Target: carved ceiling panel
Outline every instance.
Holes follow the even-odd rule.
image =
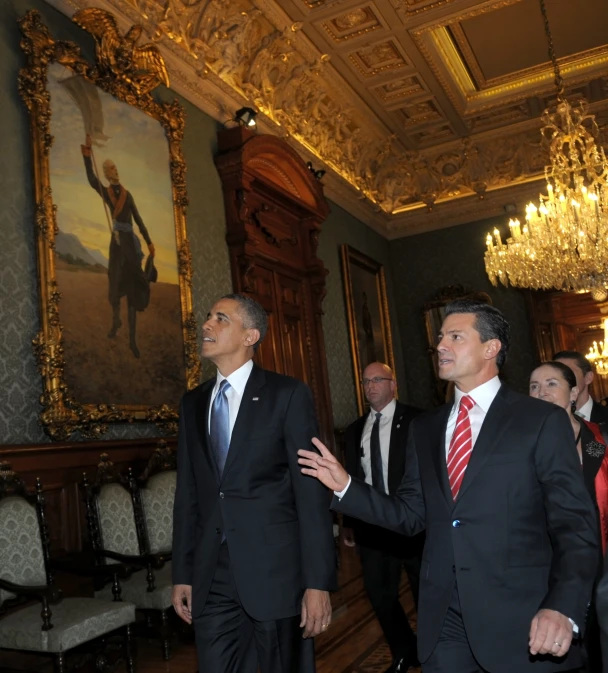
[[[222,123],[232,116],[235,109],[247,103],[259,110],[260,130],[286,137],[315,167],[328,169],[324,179],[328,196],[379,231],[392,237],[465,221],[475,213],[482,217],[495,210],[498,198],[511,203],[507,190],[502,197],[494,193],[508,186],[521,195],[525,185],[542,176],[548,154],[540,143],[540,115],[554,100],[552,70],[539,54],[547,49],[541,20],[531,19],[520,36],[521,16],[535,11],[537,0],[46,0],[68,14],[86,6],[99,6],[112,11],[126,28],[137,22],[164,53],[173,87]],[[586,97],[601,126],[608,120],[608,33],[589,26],[589,17],[608,17],[606,0],[546,0],[569,98]],[[473,208],[470,200],[483,199]]]

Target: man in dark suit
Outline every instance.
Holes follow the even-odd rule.
[[[574,372],[579,390],[579,394],[576,403],[577,408],[575,412],[586,420],[595,423],[608,423],[608,408],[597,402],[591,397],[589,389],[594,377],[593,367],[588,359],[581,353],[577,351],[560,351],[554,355],[553,360],[561,362],[569,367]]]
[[[404,672],[416,662],[416,639],[399,599],[399,589],[402,567],[405,567],[414,599],[417,604],[423,534],[408,538],[383,528],[345,517],[342,535],[345,545],[352,546],[357,543],[365,588],[391,651],[393,662],[385,673],[394,673],[399,665]],[[410,421],[419,413],[418,409],[402,404],[395,399],[396,384],[392,370],[385,364],[374,361],[364,369],[362,381],[366,398],[371,409],[349,426],[345,433],[345,465],[348,472],[384,493],[395,494],[404,474],[407,436]]]
[[[217,375],[185,395],[181,403],[178,448],[178,476],[174,512],[173,573],[173,605],[181,618],[194,624],[200,673],[239,673],[251,665],[249,642],[253,639],[261,673],[314,672],[312,637],[327,629],[332,615],[328,591],[335,588],[335,552],[327,492],[320,483],[301,474],[297,462],[297,449],[308,446],[318,431],[310,388],[301,382],[254,366],[252,358],[267,329],[267,315],[256,301],[241,295],[227,295],[213,306],[203,327],[203,355],[217,365]]]
[[[497,378],[509,345],[509,325],[496,307],[460,299],[447,306],[437,351],[440,377],[455,383],[455,401],[414,419],[410,429],[404,478],[396,495],[383,494],[350,477],[319,440],[313,440],[321,453],[299,451],[304,473],[316,476],[337,494],[332,505],[340,512],[410,535],[426,528],[426,541],[422,560],[418,625],[418,652],[425,673],[529,673],[570,670],[580,665],[580,648],[571,646],[574,632],[583,627],[597,566],[598,542],[594,509],[583,480],[568,418],[562,408],[512,391]]]

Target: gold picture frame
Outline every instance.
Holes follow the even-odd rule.
[[[384,269],[383,265],[344,243],[341,247],[342,270],[348,322],[350,343],[359,416],[365,412],[366,402],[361,381],[365,367],[372,362],[377,361],[384,362],[395,372],[393,346]]]
[[[19,22],[22,33],[21,45],[28,62],[19,75],[19,92],[29,111],[34,175],[36,251],[37,257],[40,316],[40,329],[32,344],[43,384],[40,421],[46,433],[54,440],[65,440],[77,431],[83,438],[99,438],[108,428],[110,423],[140,421],[156,423],[164,432],[173,433],[177,430],[178,409],[174,393],[177,388],[190,389],[199,383],[200,370],[191,289],[192,278],[190,249],[186,235],[185,210],[188,202],[185,177],[186,167],[181,148],[184,130],[184,111],[179,102],[159,103],[149,93],[160,83],[169,84],[162,56],[154,45],[137,46],[142,27],[134,26],[124,36],[119,32],[114,17],[103,10],[91,8],[76,12],[72,20],[93,36],[97,47],[95,64],[88,63],[75,43],[54,40],[37,11],[29,10]],[[50,161],[53,146],[52,97],[49,88],[51,69],[60,67],[74,79],[78,79],[133,117],[140,114],[143,123],[159,124],[159,137],[165,139],[166,165],[159,164],[158,175],[164,172],[166,187],[165,206],[169,215],[162,220],[162,239],[148,253],[163,274],[158,249],[171,251],[165,266],[172,269],[172,282],[158,283],[170,296],[171,315],[160,313],[161,318],[176,332],[178,360],[171,359],[166,366],[176,368],[169,401],[115,403],[106,386],[98,393],[111,399],[81,400],[69,384],[65,368],[71,356],[62,320],[65,291],[83,281],[82,269],[70,269],[77,280],[58,282],[58,265],[73,263],[73,256],[66,262],[57,250],[60,231]],[[109,244],[119,240],[116,210],[112,229],[112,212],[103,223],[102,205],[105,189],[110,199],[110,187],[97,177],[99,217]],[[97,272],[96,286],[103,287],[103,270],[89,263],[87,279]],[[155,355],[150,348],[135,365],[146,367]],[[83,137],[70,142],[70,152],[74,151],[72,143],[87,157]],[[117,352],[117,341],[103,341],[103,348]],[[129,302],[129,339],[135,335],[135,318],[131,327],[131,306]],[[146,271],[151,288],[156,276]],[[54,129],[62,129],[67,125],[59,119]],[[111,310],[107,301],[98,304],[105,311]],[[138,349],[131,346],[132,355],[139,359]],[[120,397],[120,386],[117,381],[115,397]],[[100,371],[106,364],[103,358],[98,364]],[[175,240],[172,235],[171,214],[175,230]],[[140,394],[134,386],[132,396]],[[161,386],[159,395],[168,389]],[[138,260],[144,256],[140,249]]]

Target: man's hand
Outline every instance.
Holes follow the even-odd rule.
[[[343,544],[347,547],[355,547],[355,543],[353,529],[348,527],[342,527],[341,532],[341,537]]]
[[[572,642],[573,630],[572,624],[568,618],[562,614],[554,610],[546,609],[541,609],[534,617],[531,624],[529,646],[529,650],[532,655],[541,654],[549,654],[555,657],[563,657],[568,651]]]
[[[301,457],[297,460],[302,467],[302,473],[316,478],[331,490],[338,492],[342,492],[348,483],[349,478],[348,474],[333,455],[321,441],[317,438],[313,438],[312,442],[318,449],[321,455],[313,451],[299,450],[297,454]]]
[[[192,585],[185,585],[179,584],[173,586],[172,597],[172,604],[178,616],[184,621],[190,625],[192,622],[191,608],[192,606]]]
[[[306,589],[302,601],[302,606],[300,627],[304,627],[303,638],[315,637],[327,629],[331,621],[332,611],[329,593],[325,591],[313,589]]]
[[[155,247],[153,243],[149,243],[151,244],[148,244],[148,248],[150,256],[153,258],[155,257]]]

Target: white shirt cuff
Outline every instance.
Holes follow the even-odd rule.
[[[577,635],[579,634],[579,628],[577,624],[571,619],[569,617],[569,620],[572,625],[573,629],[573,633]]]
[[[339,492],[334,491],[334,495],[339,499],[342,499],[346,493],[351,483],[352,477],[349,475],[348,483],[347,484],[343,490]]]

